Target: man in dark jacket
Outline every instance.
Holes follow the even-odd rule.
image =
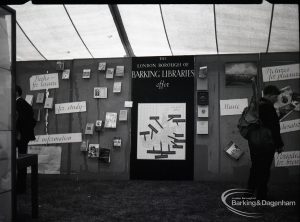
[[[272,85],[267,85],[263,91],[264,95],[261,99],[259,103],[259,117],[263,126],[268,129],[269,135],[264,138],[264,144],[255,144],[253,140],[249,139],[248,142],[249,146],[252,165],[250,170],[250,174],[248,182],[248,189],[252,190],[257,192],[257,199],[267,199],[267,185],[269,180],[270,174],[270,169],[273,159],[275,152],[281,153],[283,148],[283,144],[280,133],[280,128],[279,119],[273,104],[277,101],[280,91],[277,87]]]
[[[22,95],[22,90],[20,86],[16,86],[16,108],[17,114],[16,112],[17,117],[16,121],[17,139],[16,145],[18,148],[18,154],[27,154],[28,144],[29,140],[35,140],[34,129],[36,122],[34,118],[34,115],[32,107],[21,97]],[[20,169],[18,173],[17,180],[17,190],[20,194],[26,191],[26,176],[27,172],[25,167],[25,169]]]

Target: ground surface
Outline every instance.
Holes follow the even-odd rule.
[[[296,201],[296,206],[292,207],[265,207],[263,210],[264,216],[259,219],[251,219],[234,214],[225,207],[221,200],[222,193],[228,189],[244,186],[236,183],[180,181],[107,181],[79,179],[75,177],[70,178],[62,177],[58,175],[49,177],[44,175],[40,175],[39,182],[39,219],[31,220],[30,217],[31,208],[30,201],[30,189],[27,189],[27,193],[19,195],[17,204],[18,212],[18,220],[23,222],[30,221],[52,222],[69,221],[75,222],[112,221],[185,221],[229,221],[239,222],[248,221],[278,221],[282,222],[289,221],[300,221],[299,208],[300,203],[299,192],[299,184],[273,184],[270,188],[271,200],[289,200]]]

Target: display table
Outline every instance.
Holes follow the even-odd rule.
[[[18,170],[24,168],[31,167],[31,195],[32,213],[32,218],[37,218],[38,216],[38,158],[37,154],[19,154],[17,160],[17,168]]]

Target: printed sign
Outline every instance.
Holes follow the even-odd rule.
[[[292,120],[280,122],[280,133],[285,133],[289,132],[296,131],[300,130],[300,119],[295,119],[293,120]]]
[[[61,158],[61,154],[62,148],[59,146],[29,146],[28,149],[28,153],[31,154],[38,154],[38,173],[41,174],[60,174]],[[30,168],[27,169],[30,171]]]
[[[67,134],[56,134],[40,135],[36,135],[36,140],[32,141],[30,141],[28,145],[32,145],[49,144],[68,143],[72,143],[81,142],[82,140],[82,134],[80,133],[71,133]]]
[[[279,154],[277,153],[275,153],[274,157],[275,167],[279,167],[294,166],[299,166],[300,164],[300,151],[286,151],[288,152],[283,152]]]
[[[59,88],[58,73],[52,73],[50,74],[35,75],[31,77],[30,78],[30,89],[31,91],[36,90],[46,89]]]
[[[300,77],[299,68],[299,64],[292,64],[288,65],[277,66],[267,67],[263,67],[262,70],[263,78],[263,82],[277,81],[282,80],[295,79],[299,79]]]
[[[244,99],[236,99],[224,100],[220,100],[220,110],[221,116],[228,115],[238,115],[243,113],[244,108],[248,106],[248,99],[246,98]]]
[[[208,121],[197,121],[197,134],[208,134]]]
[[[81,102],[63,103],[59,104],[55,104],[55,114],[75,113],[78,112],[85,112],[86,110],[86,101],[81,101]]]

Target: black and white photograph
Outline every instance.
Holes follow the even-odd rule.
[[[256,77],[257,75],[257,64],[254,62],[233,63],[231,63],[233,62],[229,63],[225,63],[225,82],[226,86],[238,86],[242,87],[247,86],[251,87],[251,79]]]
[[[0,222],[128,222],[299,222],[300,186],[300,61],[299,3],[295,0],[267,0],[242,2],[238,0],[212,2],[188,1],[115,1],[51,0],[1,0],[0,8]]]

